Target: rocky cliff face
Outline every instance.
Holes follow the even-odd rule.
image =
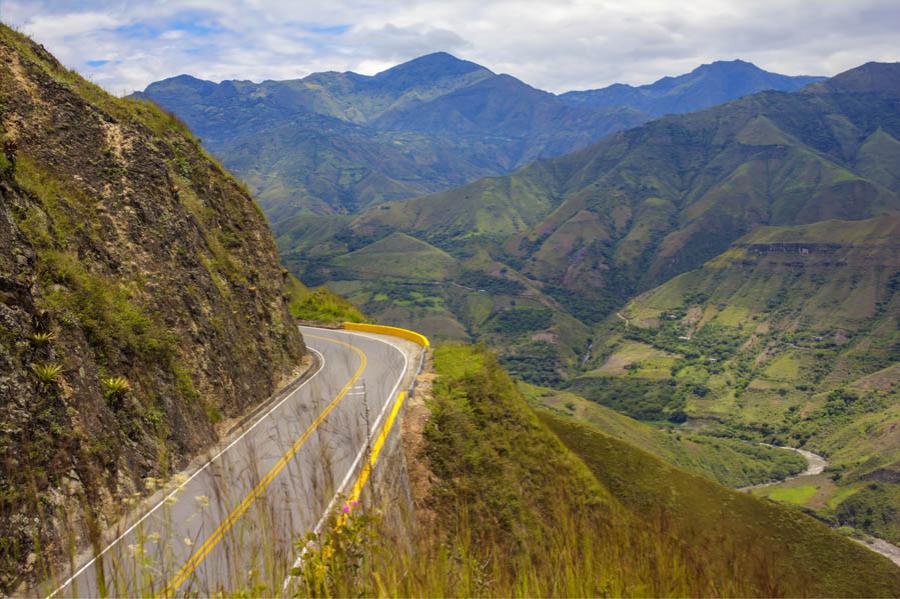
[[[38,45],[0,25],[0,287],[0,595],[42,575],[39,554],[65,553],[70,542],[82,543],[115,515],[123,498],[146,491],[148,478],[166,477],[216,438],[215,423],[268,397],[285,376],[297,368],[304,351],[302,338],[292,323],[281,292],[285,276],[264,219],[244,188],[207,156],[183,125],[147,102],[115,99],[66,69]]]

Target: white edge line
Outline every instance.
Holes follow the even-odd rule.
[[[326,361],[322,353],[308,346],[308,349],[316,354],[320,359],[319,368],[309,378],[260,417],[249,427],[223,449],[199,468],[188,478],[174,489],[102,550],[87,562],[54,591],[48,595],[46,599],[51,599],[100,558],[110,549],[130,533],[160,507],[179,492],[197,476],[256,427],[261,422],[315,378],[324,368]]]
[[[365,335],[356,332],[344,331],[351,335],[358,335],[381,342],[392,347],[400,353],[403,358],[403,368],[400,376],[388,397],[371,430],[366,442],[360,450],[337,490],[313,530],[316,535],[320,533],[329,515],[334,508],[338,499],[344,492],[352,476],[356,471],[362,459],[379,429],[382,420],[392,403],[392,399],[395,395],[407,372],[408,366],[408,359],[406,353],[400,347],[393,343],[375,336]],[[305,546],[294,562],[292,569],[301,566],[303,556],[307,550]],[[282,591],[286,592],[293,576],[288,573],[283,584]]]

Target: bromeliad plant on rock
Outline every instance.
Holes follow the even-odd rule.
[[[30,368],[37,380],[39,387],[43,390],[49,390],[59,383],[60,378],[64,368],[59,363],[53,362],[47,362],[45,363],[31,363]]]
[[[125,395],[130,391],[131,387],[130,383],[125,377],[119,376],[100,379],[104,390],[104,397],[113,409],[117,409],[121,408]]]

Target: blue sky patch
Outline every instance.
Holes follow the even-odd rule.
[[[306,30],[312,33],[331,35],[341,35],[347,32],[351,28],[351,24],[341,24],[337,25],[328,26],[318,25],[310,25],[306,26]]]

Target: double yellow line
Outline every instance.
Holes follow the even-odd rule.
[[[309,337],[327,341],[345,346],[355,352],[360,358],[360,365],[344,387],[326,407],[315,420],[283,455],[243,500],[219,525],[200,547],[196,550],[178,572],[168,583],[158,597],[172,597],[177,590],[252,504],[265,490],[290,461],[312,434],[349,391],[365,370],[367,363],[367,357],[363,351],[347,343],[330,338],[308,335]]]

